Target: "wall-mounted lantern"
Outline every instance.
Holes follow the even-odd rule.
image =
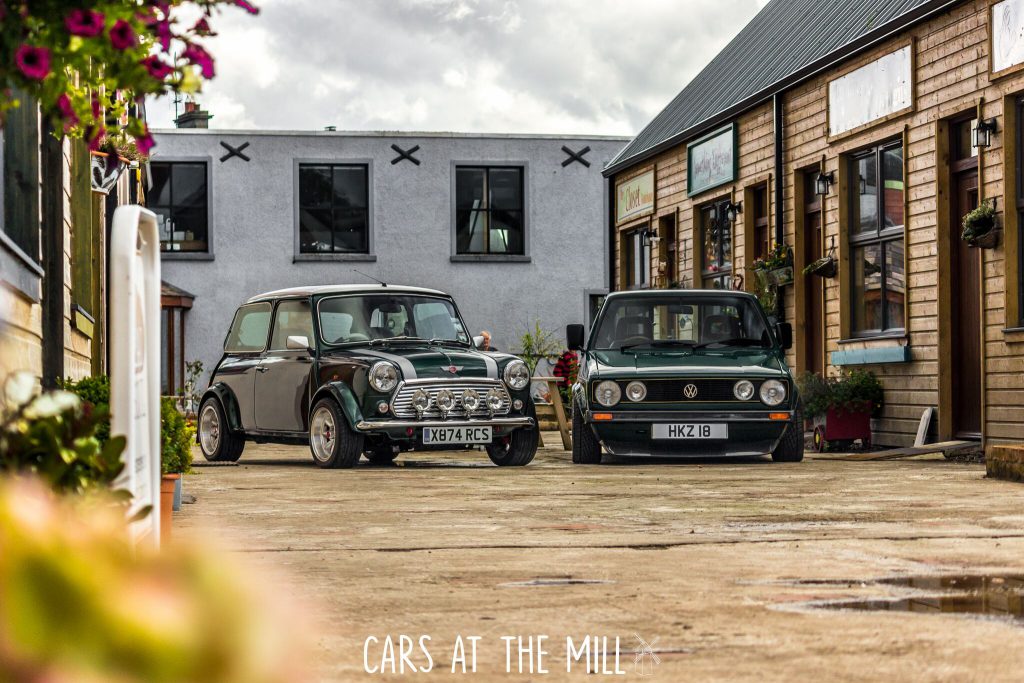
[[[991,146],[991,138],[993,133],[997,132],[996,118],[990,118],[988,119],[978,120],[976,124],[972,129],[972,146],[976,148],[987,148]]]
[[[827,173],[819,172],[815,180],[815,191],[818,196],[824,197],[828,195],[830,191],[830,187],[835,183],[835,174],[834,170]]]
[[[656,233],[652,228],[646,228],[641,233],[641,241],[642,247],[647,248],[651,246],[652,242],[657,240]]]
[[[737,219],[738,215],[742,214],[742,201],[738,202],[727,201],[724,207],[725,217],[730,223],[734,223]]]

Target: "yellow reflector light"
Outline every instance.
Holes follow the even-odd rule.
[[[790,420],[790,414],[783,412],[777,412],[769,414],[769,419],[774,420]]]
[[[610,413],[593,413],[591,418],[595,421],[609,421],[613,419],[613,415]]]

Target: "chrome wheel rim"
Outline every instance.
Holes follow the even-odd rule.
[[[324,406],[315,411],[311,424],[310,437],[313,455],[319,462],[327,462],[333,455],[337,436],[334,418],[330,410]]]
[[[220,440],[220,425],[218,412],[216,408],[213,404],[209,404],[201,411],[199,428],[200,434],[200,444],[205,455],[215,455],[218,451]]]

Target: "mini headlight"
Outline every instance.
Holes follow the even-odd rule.
[[[430,403],[430,397],[428,392],[421,388],[418,388],[413,394],[411,403],[413,408],[419,413],[426,411],[429,407]]]
[[[379,361],[369,368],[368,379],[372,388],[379,392],[386,393],[391,391],[397,386],[399,379],[398,370],[394,365],[386,361]]]
[[[621,399],[621,390],[616,382],[606,380],[598,384],[595,390],[595,398],[598,403],[606,407],[611,407],[617,404]]]
[[[760,390],[760,397],[762,402],[770,406],[777,406],[785,400],[786,396],[786,385],[777,380],[771,379],[762,383]]]
[[[478,392],[471,388],[464,391],[461,398],[462,404],[467,412],[471,412],[477,409],[480,403],[480,398]]]
[[[740,380],[734,384],[734,395],[737,400],[744,401],[752,400],[755,394],[755,389],[753,383],[747,380]]]
[[[447,389],[441,389],[436,395],[435,402],[439,410],[443,413],[449,412],[455,406],[455,398],[453,393]]]
[[[530,373],[528,368],[522,360],[517,359],[512,361],[505,367],[503,375],[505,383],[514,390],[522,390],[530,383]]]
[[[633,381],[628,384],[625,392],[626,396],[630,401],[637,402],[644,400],[647,394],[646,386],[641,381]]]
[[[497,388],[491,388],[486,395],[486,404],[488,409],[493,412],[500,410],[503,402],[501,394]]]

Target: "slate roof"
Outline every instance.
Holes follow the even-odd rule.
[[[697,136],[822,70],[962,0],[771,0],[739,33],[605,168],[606,176],[677,144]]]

